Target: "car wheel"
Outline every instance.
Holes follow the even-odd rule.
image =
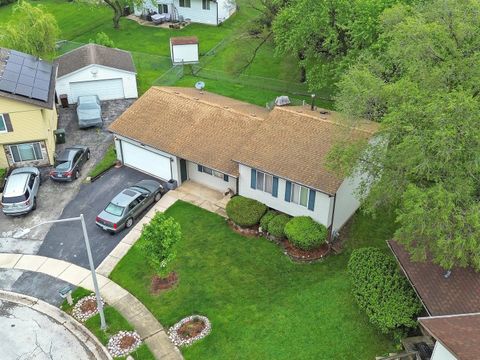
[[[87,162],[90,158],[90,152],[88,151],[86,155]]]
[[[77,169],[75,172],[75,179],[78,179],[80,175],[79,171]]]
[[[155,202],[158,202],[161,198],[162,197],[161,193],[157,193],[154,198]]]
[[[127,218],[126,225],[125,223],[126,228],[130,228],[133,224],[133,218],[129,218],[128,220]]]
[[[34,197],[33,203],[32,210],[35,210],[37,208],[37,204],[36,197]]]

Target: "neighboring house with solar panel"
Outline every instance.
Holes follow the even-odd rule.
[[[33,56],[9,49],[0,48],[0,168],[25,166],[30,165],[39,166],[52,164],[55,150],[55,139],[54,132],[57,128],[57,115],[55,103],[55,86],[57,67],[50,63],[39,59]]]

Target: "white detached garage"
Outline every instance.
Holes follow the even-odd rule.
[[[130,53],[123,50],[110,48],[95,44],[88,44],[69,52],[56,59],[58,66],[58,75],[56,88],[56,92],[58,96],[65,94],[68,98],[70,104],[76,103],[79,96],[92,95],[97,95],[101,101],[118,99],[137,98],[138,94],[136,80],[136,72],[132,57]]]

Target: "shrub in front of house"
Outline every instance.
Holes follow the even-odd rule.
[[[280,214],[276,216],[270,221],[270,222],[268,226],[268,232],[272,235],[279,238],[281,237],[285,237],[285,226],[290,220],[292,218],[285,214]]]
[[[416,328],[416,318],[422,307],[408,281],[398,270],[395,260],[377,248],[367,247],[354,250],[349,258],[348,270],[352,284],[353,295],[360,308],[365,311],[370,321],[384,333],[397,333],[402,332],[407,328]]]
[[[326,227],[316,222],[310,216],[299,216],[291,219],[285,226],[285,234],[291,244],[300,249],[305,250],[313,250],[326,242],[327,235],[327,231]]]
[[[273,210],[268,210],[262,217],[260,221],[260,227],[261,227],[263,231],[268,231],[268,226],[270,222],[278,213],[277,211]]]
[[[237,225],[243,227],[250,227],[255,225],[259,223],[262,216],[267,212],[267,206],[253,199],[248,198],[241,196],[233,196],[227,204],[226,209],[227,214],[230,219]]]

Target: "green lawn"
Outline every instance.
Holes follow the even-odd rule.
[[[108,148],[104,156],[95,166],[89,173],[88,176],[93,178],[94,177],[99,175],[113,166],[116,162],[117,158],[114,144],[111,144]]]
[[[110,337],[120,331],[132,331],[134,329],[122,315],[112,307],[106,304],[104,311],[107,324],[107,329],[104,331],[100,329],[100,316],[98,314],[87,320],[84,324],[97,338],[102,344],[106,346]],[[155,358],[146,345],[142,344],[136,351],[131,354],[135,360],[154,360]],[[75,304],[81,298],[92,294],[92,292],[80,287],[71,294]],[[69,305],[65,300],[61,307],[65,312],[70,312],[73,307]],[[125,359],[125,357],[118,357],[114,359]]]
[[[377,332],[368,322],[366,315],[360,311],[352,299],[350,286],[346,270],[348,251],[340,255],[328,257],[324,262],[309,265],[292,263],[276,245],[264,239],[246,238],[232,231],[221,217],[189,204],[179,201],[167,210],[167,214],[178,220],[182,227],[183,238],[178,250],[176,269],[180,279],[177,287],[157,296],[151,294],[149,289],[152,272],[140,250],[138,241],[112,272],[111,278],[132,293],[146,305],[164,326],[170,326],[184,317],[196,313],[208,316],[213,324],[212,333],[205,339],[190,347],[181,349],[186,359],[371,359],[378,355],[384,354],[393,348],[393,341]]]
[[[227,45],[218,47],[207,60],[205,68],[209,71],[221,71],[226,80],[213,79],[205,74],[192,80],[204,80],[207,84],[207,90],[262,105],[280,95],[288,95],[294,98],[304,99],[303,94],[308,93],[308,89],[298,82],[300,74],[296,59],[288,56],[275,56],[272,42],[268,43],[260,49],[255,60],[243,75],[266,78],[265,80],[253,78],[250,82],[236,83],[237,76],[233,71],[249,57],[259,40],[243,36],[245,31],[259,13],[249,5],[252,0],[236,0],[241,9],[220,27],[198,24],[192,24],[180,30],[142,26],[131,20],[122,17],[119,30],[112,29],[112,11],[104,5],[91,5],[79,2],[70,2],[63,0],[43,0],[34,3],[44,5],[46,10],[54,15],[61,30],[60,39],[78,43],[72,47],[67,45],[66,49],[71,49],[94,38],[98,32],[105,32],[114,42],[116,47],[131,51],[137,68],[139,91],[142,95],[151,85],[166,85],[193,86],[194,82],[188,77],[172,83],[164,83],[155,81],[171,67],[169,49],[169,38],[173,36],[195,35],[199,37],[202,56],[223,41]],[[0,22],[9,21],[12,5],[0,7]],[[331,98],[331,84],[327,84],[318,92],[320,97]],[[286,86],[275,87],[271,90],[266,90],[262,85],[267,82],[271,86],[277,79],[285,82]],[[319,105],[332,108],[332,101],[320,101]],[[58,53],[63,53],[65,49]]]

